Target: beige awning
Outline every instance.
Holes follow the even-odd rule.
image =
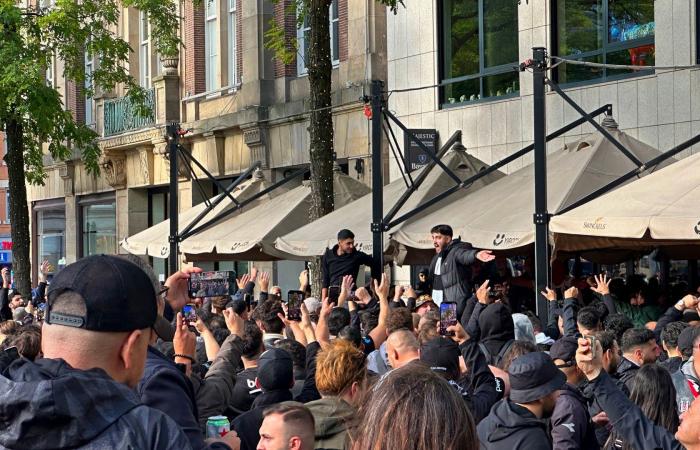
[[[276,248],[284,252],[302,258],[320,255],[337,243],[336,235],[339,230],[346,228],[353,231],[358,249],[372,254],[372,234],[370,230],[372,219],[372,195],[369,194],[311,223],[277,239],[275,243]],[[411,195],[395,217],[396,218],[455,185],[455,181],[436,165],[416,191]],[[463,180],[473,175],[486,166],[483,162],[472,156],[465,151],[452,149],[446,153],[442,160],[459,178]],[[452,202],[504,176],[501,172],[495,172],[476,181],[472,186],[462,189],[446,199],[415,217],[427,214],[444,204]],[[386,214],[407,189],[404,179],[399,179],[383,187],[384,214]],[[390,245],[387,233],[385,233],[385,253]],[[423,169],[418,169],[411,174],[415,179]],[[402,229],[400,224],[396,229]]]
[[[127,252],[138,255],[147,255],[160,258],[168,258],[170,249],[168,239],[170,231],[170,220],[165,220],[143,231],[122,240],[120,244]],[[251,179],[244,181],[230,192],[233,197],[240,202],[249,198],[269,186],[269,182],[265,181],[260,171],[256,171]],[[206,203],[201,203],[179,214],[178,222],[179,231],[183,230],[208,208]],[[224,196],[223,200],[204,217],[198,224],[202,224],[213,218],[220,213],[229,210],[235,206],[228,196]],[[256,203],[261,201],[268,196],[264,196],[250,204],[248,208],[254,207]],[[214,201],[219,196],[210,199]]]
[[[288,259],[288,255],[276,249],[274,243],[276,238],[293,231],[309,223],[311,188],[307,181],[303,184],[285,192],[281,192],[270,199],[261,202],[253,208],[247,208],[243,212],[235,214],[219,223],[188,238],[180,244],[180,249],[188,261],[247,260],[265,260]],[[334,198],[337,205],[342,206],[366,194],[369,190],[368,186],[336,170],[334,174]]]
[[[667,166],[645,177],[604,195],[564,214],[552,218],[550,229],[555,235],[555,248],[559,251],[577,251],[607,248],[632,248],[664,246],[674,253],[679,253],[680,247],[672,250],[671,246],[700,246],[700,154],[696,154]],[[694,248],[694,255],[699,252]]]
[[[428,230],[436,224],[445,223],[453,227],[455,234],[479,248],[498,250],[507,250],[525,246],[534,242],[534,168],[531,164],[469,195],[458,199],[433,212],[409,223],[394,234],[392,238],[405,246],[426,249],[433,248]],[[562,149],[547,155],[547,170],[548,209],[553,214],[637,167],[601,134],[595,133],[566,145]],[[611,134],[617,139],[641,161],[646,162],[659,155],[659,151],[615,129],[610,129]]]

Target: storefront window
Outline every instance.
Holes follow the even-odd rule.
[[[167,188],[157,188],[149,191],[149,227],[156,225],[168,219],[168,210],[169,206],[168,199],[168,193]],[[151,257],[150,260],[153,269],[159,280],[164,282],[167,278],[169,273],[168,268],[168,258],[161,258]]]
[[[95,202],[90,202],[81,206],[82,226],[82,256],[88,256],[98,254],[113,254],[117,252],[116,212],[116,203],[114,199],[110,200],[102,200]]]
[[[653,0],[559,0],[553,3],[556,25],[556,55],[571,59],[598,63],[641,66],[653,66],[655,61],[655,52],[654,37],[655,29]],[[588,67],[574,64],[563,64],[557,68],[558,83],[572,83],[603,79],[636,73],[650,73],[646,71],[637,71]]]
[[[518,19],[517,2],[510,0],[446,0],[441,3],[442,37],[441,47],[442,73],[442,83],[447,85],[441,91],[442,103],[452,104],[519,93],[519,73],[515,68],[518,64]]]
[[[38,210],[36,214],[37,226],[37,255],[38,263],[47,260],[56,271],[66,265],[65,256],[65,233],[66,227],[65,208],[58,209],[54,209]]]

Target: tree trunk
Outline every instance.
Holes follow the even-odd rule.
[[[30,248],[30,227],[24,171],[23,129],[21,124],[16,119],[11,119],[6,122],[6,136],[8,144],[8,151],[5,157],[8,169],[9,185],[9,210],[11,225],[11,235],[13,243],[13,266],[15,285],[24,298],[31,299],[31,271]]]
[[[310,140],[311,196],[310,219],[315,220],[333,211],[334,207],[333,176],[333,127],[331,103],[331,78],[332,70],[330,42],[329,13],[330,0],[309,0],[308,19],[310,27],[310,36],[306,62],[310,89],[310,123],[309,128]],[[312,263],[310,273],[313,295],[320,298],[321,286],[320,258],[316,257]]]

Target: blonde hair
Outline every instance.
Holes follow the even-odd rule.
[[[316,376],[316,385],[319,392],[325,396],[339,396],[346,392],[355,382],[361,383],[367,378],[366,359],[364,353],[358,349],[350,342],[342,339],[337,339],[330,346],[320,352],[317,357]]]

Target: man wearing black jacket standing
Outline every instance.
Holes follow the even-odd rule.
[[[552,414],[560,389],[564,386],[566,378],[556,367],[549,356],[542,352],[532,352],[516,358],[509,367],[508,372],[510,383],[510,398],[502,400],[494,405],[489,414],[477,427],[481,450],[511,450],[516,449],[539,450],[548,450],[552,449],[546,422],[544,419]]]
[[[449,302],[457,304],[457,317],[461,318],[466,306],[467,301],[471,296],[470,275],[468,267],[477,260],[484,262],[492,261],[496,257],[489,251],[485,250],[479,251],[472,248],[470,244],[462,242],[459,238],[453,240],[453,229],[448,225],[442,224],[431,228],[431,234],[436,254],[433,258],[430,265],[430,274],[432,278],[432,298],[435,303]]]
[[[550,350],[550,356],[556,365],[567,378],[567,383],[563,386],[551,417],[551,432],[554,449],[564,449],[599,450],[599,446],[596,437],[595,429],[590,417],[586,400],[578,386],[586,379],[583,373],[576,365],[575,356],[578,346],[576,337],[565,336],[553,344]]]
[[[354,236],[353,232],[347,229],[342,229],[337,233],[338,244],[327,250],[322,259],[322,298],[328,297],[328,290],[329,286],[341,286],[344,275],[351,275],[354,282],[356,282],[361,264],[371,268],[373,279],[381,279],[381,275],[382,267],[374,267],[372,256],[356,249],[354,243]]]

